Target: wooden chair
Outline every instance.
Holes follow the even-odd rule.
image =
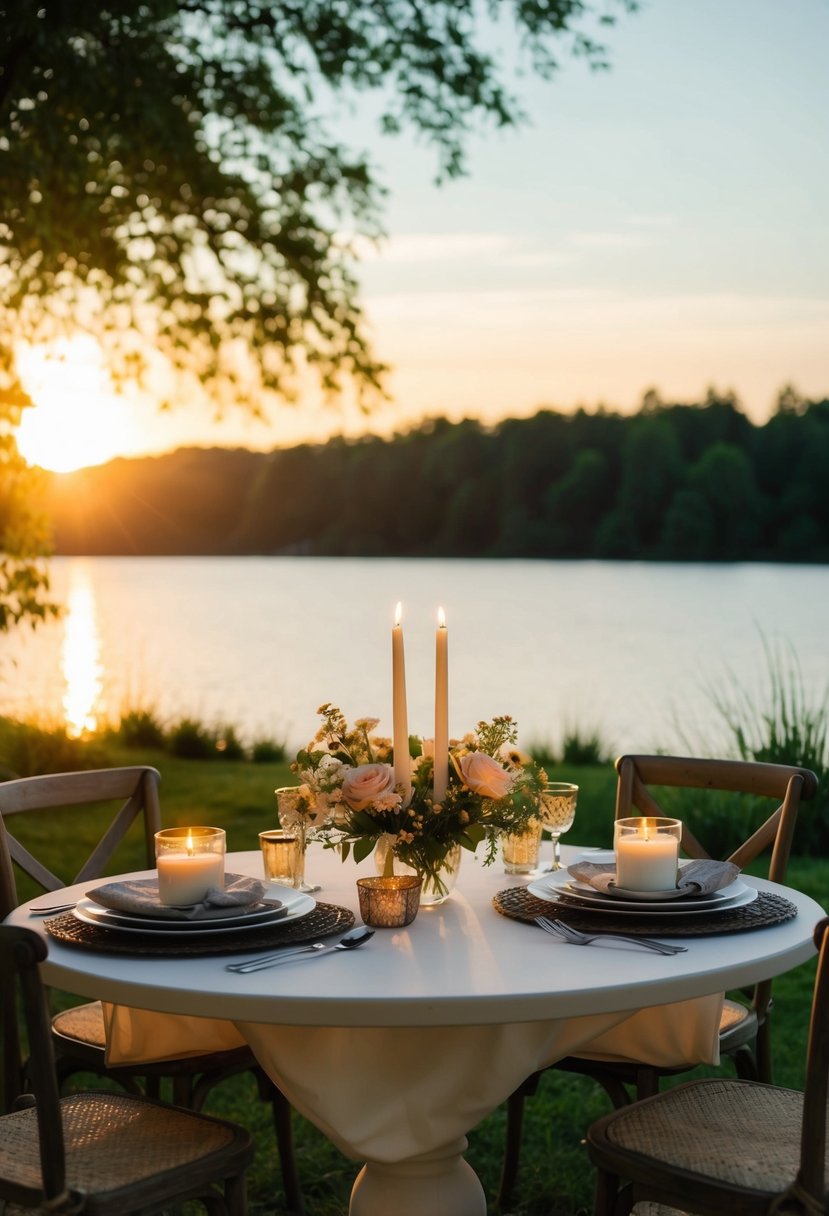
[[[0,926],[0,976],[2,980],[4,1060],[20,1054],[15,1003],[19,989],[30,1052],[28,1070],[31,1093],[21,1096],[12,1112],[0,1116],[0,1200],[44,1212],[111,1216],[156,1212],[189,1199],[201,1199],[211,1216],[244,1216],[246,1209],[245,1171],[254,1157],[251,1139],[243,1127],[134,1095],[107,1092],[81,1093],[61,1098],[54,1062],[50,1021],[38,965],[47,955],[46,941],[36,933],[21,927]]]
[[[154,868],[154,834],[161,826],[158,771],[148,766],[125,767],[37,776],[0,783],[0,921],[19,903],[15,878],[15,865],[44,891],[51,892],[75,883],[103,877],[132,826],[140,825],[142,842],[140,866]],[[248,1046],[151,1064],[107,1067],[105,1059],[106,1036],[101,1002],[84,1003],[55,1015],[52,1020],[53,1047],[60,1084],[79,1071],[113,1079],[129,1092],[140,1093],[139,1080],[147,1094],[158,1097],[162,1080],[170,1079],[174,1103],[199,1111],[211,1090],[223,1080],[248,1072],[254,1076],[260,1097],[271,1104],[287,1206],[292,1212],[303,1213],[303,1203],[293,1149],[290,1103],[257,1063]],[[90,855],[68,884],[54,874],[10,832],[14,816],[25,815],[28,822],[33,814],[49,810],[65,814],[76,839],[86,832],[92,843]],[[14,1097],[20,1090],[20,1078],[6,1078],[3,1110],[8,1110],[9,1092]],[[101,822],[100,814],[111,821],[101,835],[83,826],[95,814],[95,824]]]
[[[608,1114],[589,1127],[586,1142],[589,1157],[598,1170],[594,1216],[622,1216],[636,1203],[665,1206],[705,1216],[763,1216],[778,1211],[817,1216],[829,1210],[826,1171],[827,1082],[829,1071],[829,918],[815,926],[815,943],[820,952],[811,1014],[804,1094],[743,1079],[708,1079],[687,1083]],[[627,1181],[620,1192],[619,1178]]]
[[[694,789],[747,795],[773,800],[775,808],[727,858],[742,869],[770,849],[767,877],[774,882],[784,883],[800,801],[814,798],[818,780],[810,769],[756,762],[659,756],[625,755],[616,760],[617,782],[616,819],[637,814],[661,816],[666,814],[651,789]],[[720,1053],[732,1059],[739,1075],[771,1083],[771,1053],[770,1040],[771,980],[756,984],[747,1003],[726,998],[720,1024]],[[641,1099],[658,1091],[660,1076],[680,1074],[685,1068],[661,1069],[645,1063],[593,1061],[582,1057],[566,1057],[551,1067],[588,1076],[604,1088],[616,1108],[628,1104],[631,1090]],[[531,1075],[508,1099],[506,1142],[499,1196],[502,1205],[508,1199],[517,1175],[523,1117],[524,1101],[535,1093],[542,1073]],[[683,818],[682,852],[689,858],[710,858],[710,854],[693,834]]]

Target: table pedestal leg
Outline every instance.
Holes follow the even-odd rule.
[[[482,1216],[486,1214],[486,1198],[478,1177],[462,1156],[467,1146],[466,1136],[433,1152],[395,1163],[367,1162],[354,1183],[348,1216]]]

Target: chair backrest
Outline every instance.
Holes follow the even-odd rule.
[[[57,1202],[65,1193],[65,1166],[64,1143],[47,1002],[39,971],[39,963],[48,955],[45,939],[29,929],[2,925],[0,929],[0,967],[4,1061],[16,1048],[18,1052],[16,1004],[20,994],[30,1053],[28,1074],[35,1101],[39,1135],[44,1205]],[[31,1191],[17,1196],[8,1194],[3,1197],[32,1206]]]
[[[53,891],[72,883],[100,877],[133,823],[143,816],[144,852],[148,869],[154,866],[154,833],[161,828],[159,794],[160,776],[157,770],[147,765],[36,776],[0,783],[0,920],[18,903],[14,865],[46,891]],[[68,810],[77,815],[80,807],[90,811],[107,803],[115,803],[116,807],[108,826],[77,873],[67,881],[57,876],[13,835],[14,816],[52,809]]]
[[[827,1101],[829,1095],[829,917],[818,922],[814,932],[814,939],[819,955],[812,1007],[806,1066],[806,1075],[801,1134],[801,1161],[796,1181],[791,1189],[794,1199],[802,1198],[802,1191],[813,1200],[800,1205],[803,1211],[826,1211],[826,1147]]]
[[[725,859],[743,868],[771,846],[768,878],[775,882],[784,882],[800,802],[813,798],[817,790],[817,776],[810,770],[792,766],[736,760],[714,760],[684,757],[625,755],[615,761],[618,776],[616,818],[629,817],[636,809],[644,815],[666,815],[649,787],[700,789],[752,795],[776,800],[778,805],[762,824]],[[710,855],[683,818],[682,849],[688,857],[707,859]]]

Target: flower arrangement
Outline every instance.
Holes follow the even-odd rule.
[[[373,734],[379,720],[362,718],[350,728],[338,707],[326,703],[318,711],[323,721],[313,740],[298,753],[292,769],[307,788],[309,804],[326,802],[331,811],[325,831],[327,846],[338,848],[344,860],[350,855],[359,863],[385,838],[388,845],[387,872],[392,872],[395,857],[441,890],[440,872],[449,853],[458,845],[471,851],[486,842],[485,865],[494,861],[499,834],[524,831],[538,811],[539,793],[547,782],[543,768],[516,747],[517,727],[510,717],[496,717],[490,722],[479,722],[475,731],[450,744],[449,776],[445,795],[437,802],[433,793],[434,753],[433,741],[410,737],[412,792],[407,802],[402,785],[395,780],[391,741]]]

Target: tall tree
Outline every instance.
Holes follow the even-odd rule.
[[[442,175],[462,172],[464,139],[477,119],[509,126],[522,116],[488,44],[488,23],[511,23],[537,71],[548,75],[555,67],[554,49],[563,38],[595,64],[604,64],[604,49],[588,34],[635,0],[601,0],[603,14],[581,0],[199,0],[70,0],[5,0],[0,12],[0,372],[13,372],[12,338],[43,338],[58,329],[88,328],[133,375],[144,351],[156,351],[197,376],[213,397],[258,404],[264,389],[291,394],[299,366],[310,370],[329,391],[347,379],[364,389],[376,388],[382,371],[369,348],[354,277],[355,237],[378,234],[382,190],[364,154],[351,153],[328,130],[341,98],[374,89],[381,99],[381,126],[391,133],[410,123],[436,145]]]

